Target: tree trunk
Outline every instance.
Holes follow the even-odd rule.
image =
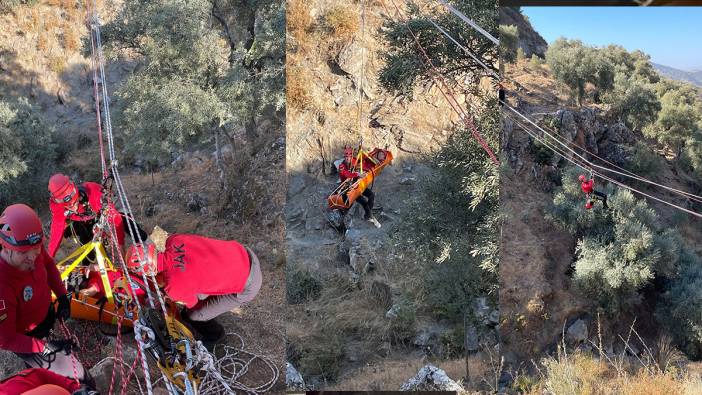
[[[220,190],[228,190],[227,186],[222,158],[221,157],[221,152],[219,140],[219,130],[217,127],[214,132],[215,140],[215,149],[216,147],[215,156],[216,166],[217,166],[219,173]]]

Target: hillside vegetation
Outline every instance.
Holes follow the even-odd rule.
[[[610,210],[604,210],[599,202],[590,211],[584,207],[585,200],[578,181],[578,174],[588,174],[588,169],[579,169],[525,132],[525,128],[543,137],[539,130],[519,124],[519,118],[506,116],[503,146],[511,167],[502,174],[501,207],[514,234],[502,236],[500,261],[501,305],[504,321],[501,327],[507,360],[516,367],[522,360],[539,360],[539,370],[526,369],[528,377],[540,377],[540,387],[554,393],[600,393],[598,388],[619,393],[693,393],[698,382],[693,361],[700,358],[702,295],[700,291],[700,219],[595,176],[595,188],[607,194]],[[528,59],[518,47],[512,47],[514,63],[506,65],[508,102],[577,152],[598,165],[621,168],[657,183],[699,195],[702,190],[699,147],[702,140],[702,97],[696,86],[661,77],[643,51],[628,52],[622,46],[590,47],[580,41],[561,38],[550,45],[543,58],[533,55]],[[616,181],[691,211],[702,212],[702,205],[697,201],[641,181],[606,172]],[[670,348],[685,355],[678,365],[654,370],[637,360]],[[597,368],[599,380],[605,380],[596,388],[589,387],[585,365]],[[620,355],[630,368],[625,374],[609,362],[616,355]],[[556,357],[561,341],[570,354],[570,359]],[[628,348],[618,340],[630,333],[634,347]],[[551,375],[560,375],[560,390],[548,383]],[[505,29],[506,34],[519,35],[519,31]],[[605,344],[598,351],[593,344]]]

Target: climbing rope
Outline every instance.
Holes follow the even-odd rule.
[[[550,137],[557,141],[564,146],[575,155],[577,155],[590,166],[605,171],[629,178],[665,189],[673,193],[678,194],[702,203],[702,196],[697,195],[658,183],[636,174],[621,167],[607,160],[588,150],[584,147],[574,142],[569,143],[581,149],[586,153],[618,170],[614,170],[610,168],[593,163],[578,154],[568,146],[564,145],[560,140],[556,139],[549,133],[545,131],[542,127],[537,125],[522,114],[517,112],[519,116],[525,119]],[[441,3],[467,23],[489,39],[493,40],[494,37],[481,28],[474,22],[459,11],[452,7],[444,0],[439,0]],[[482,62],[477,59],[470,51],[459,43],[443,29],[431,20],[429,20],[438,30],[471,56],[475,60],[489,73],[494,76],[494,72]],[[517,81],[503,76],[501,79],[506,79],[518,85],[520,85]],[[557,134],[554,130],[549,129],[552,133]],[[503,100],[502,104],[507,104]],[[510,107],[514,112],[514,109]]]
[[[610,168],[593,163],[578,153],[559,139],[555,137],[504,101],[499,100],[504,106],[515,113],[540,130],[546,135],[557,142],[583,162],[583,164],[575,164],[592,174],[594,168],[622,176],[627,177],[662,188],[690,199],[698,202],[702,202],[702,196],[696,195],[649,180],[625,169],[624,169],[589,151],[580,145],[572,143],[594,157],[620,170],[614,170]],[[497,44],[500,43],[494,37],[481,28],[475,23],[450,5],[444,0],[438,0],[452,12],[486,37]],[[639,194],[671,206],[692,215],[700,216],[700,214],[643,192],[615,180],[615,184]],[[481,62],[473,55],[465,47],[461,45],[443,29],[431,20],[429,21],[441,32],[462,49],[468,53],[489,73],[493,75],[494,71]],[[597,172],[593,172],[605,180],[611,180],[613,179]],[[567,155],[557,152],[560,155],[574,163]],[[526,132],[528,128],[523,127]],[[553,149],[549,144],[548,148]]]
[[[517,119],[510,115],[507,116],[532,137],[557,154],[571,163],[587,172],[591,170],[586,162],[579,161],[574,159],[564,151],[562,151],[554,144],[535,133]],[[636,189],[596,171],[592,171],[593,174],[620,187],[631,191],[632,192],[649,198],[665,204],[694,216],[702,218],[702,214],[685,208],[657,197],[651,195]],[[504,103],[505,107],[509,106],[505,103]]]
[[[230,332],[226,336],[236,336],[239,341],[239,346],[228,345],[216,345],[214,354],[224,354],[216,359],[212,359],[212,372],[220,372],[229,378],[223,381],[235,383],[231,388],[238,393],[242,393],[254,395],[269,391],[277,382],[280,376],[279,368],[271,359],[255,353],[245,350],[245,343],[242,337],[236,333]],[[259,361],[264,364],[272,373],[272,377],[264,383],[254,387],[245,385],[240,383],[240,379],[248,373],[250,367],[255,361]],[[221,393],[221,380],[212,380],[206,375],[201,384],[201,393],[214,394]],[[199,343],[198,345],[201,352],[204,347]]]
[[[476,23],[466,16],[461,12],[452,6],[445,0],[437,0],[442,4],[450,11],[464,21],[491,41],[495,44],[499,46],[499,40],[493,36],[488,32],[482,28]]]
[[[360,43],[361,49],[361,67],[357,84],[358,94],[358,131],[362,139],[364,129],[363,114],[363,98],[364,94],[363,87],[363,81],[365,77],[365,0],[361,0],[360,24],[361,26],[361,39]]]
[[[269,389],[277,382],[279,375],[275,367],[272,383],[252,389],[235,381],[246,372],[225,378],[217,369],[221,366],[225,366],[231,358],[228,353],[222,360],[214,358],[199,341],[192,345],[189,339],[181,339],[177,346],[183,346],[188,354],[186,360],[186,371],[194,369],[203,372],[207,383],[219,392],[208,391],[204,388],[199,389],[186,372],[176,372],[172,377],[181,380],[185,388],[181,389],[166,377],[165,372],[161,369],[161,378],[152,383],[146,358],[146,350],[157,348],[154,331],[137,320],[134,323],[134,332],[139,351],[125,380],[122,344],[118,339],[115,360],[120,369],[120,376],[123,382],[122,391],[123,394],[137,364],[137,360],[141,361],[147,393],[152,395],[154,384],[162,380],[171,394],[206,394],[234,393],[233,388],[246,388],[252,394]],[[131,219],[135,217],[119,172],[115,151],[105,71],[99,19],[95,0],[87,0],[88,19],[91,36],[91,49],[94,81],[93,88],[95,97],[103,174],[104,179],[111,175],[118,199],[125,212],[125,217]],[[129,232],[135,246],[141,246],[136,250],[142,267],[142,278],[145,285],[144,289],[151,307],[155,310],[155,293],[164,317],[169,317],[164,298],[158,286],[153,289],[147,284],[157,284],[154,272],[149,272],[150,282],[144,267],[146,249],[140,233],[135,230]],[[110,244],[119,251],[116,229],[112,221],[102,225],[107,231]],[[116,261],[126,279],[129,279],[129,271],[121,253],[116,253]],[[143,311],[141,304],[131,286],[131,281],[126,281],[140,316]],[[109,172],[104,153],[103,134],[102,124],[104,127],[104,137],[107,141],[107,147],[109,159]],[[107,195],[104,206],[112,203]],[[117,334],[121,333],[121,316]],[[102,121],[100,115],[100,103],[102,103]],[[255,357],[259,359],[270,361],[260,356]],[[114,381],[114,373],[110,381]],[[141,392],[141,384],[137,381]]]
[[[446,82],[443,76],[434,65],[423,46],[421,44],[417,36],[406,21],[403,25],[412,37],[420,52],[424,59],[422,62],[423,66],[428,70],[431,77],[452,108],[459,116],[471,132],[473,136],[486,152],[495,165],[499,165],[499,161],[496,156],[482,137],[474,124],[473,117],[466,112],[460,104],[449,86]],[[391,0],[399,20],[403,17],[400,9],[397,5],[394,0]],[[382,3],[388,15],[391,15],[391,13],[385,4]]]

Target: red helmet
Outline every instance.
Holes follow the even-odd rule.
[[[48,188],[52,201],[55,203],[67,205],[72,205],[79,197],[77,189],[75,185],[67,175],[59,173],[52,176],[49,181]]]
[[[585,182],[586,180],[586,176],[584,175],[580,175],[579,177],[579,181],[581,182]]]
[[[5,248],[16,251],[26,251],[31,250],[40,245],[43,239],[43,231],[41,222],[35,211],[29,206],[22,204],[14,204],[6,208],[0,217],[0,244]]]
[[[585,205],[586,210],[587,209],[591,209],[593,206],[593,202],[590,200],[588,200]]]
[[[349,156],[353,156],[353,150],[350,146],[346,146],[344,149],[344,155],[345,157]]]
[[[126,262],[128,270],[138,273],[141,273],[141,266],[140,254],[145,259],[144,266],[149,271],[155,271],[157,259],[155,245],[152,243],[144,243],[148,246],[145,256],[143,250],[140,246],[131,246],[127,253],[127,257]]]
[[[70,392],[64,388],[57,385],[51,384],[44,384],[27,391],[23,392],[22,391],[22,395],[70,395]]]

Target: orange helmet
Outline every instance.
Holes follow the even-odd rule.
[[[155,246],[153,243],[144,243],[148,246],[145,255],[141,246],[131,246],[127,253],[126,263],[128,270],[138,273],[141,273],[142,265],[140,255],[145,259],[142,266],[146,268],[147,272],[154,272],[156,268],[157,258]]]
[[[52,201],[55,203],[67,205],[72,205],[79,197],[77,189],[75,185],[67,175],[59,173],[52,176],[49,181],[48,188]]]
[[[41,222],[35,211],[29,206],[22,204],[14,204],[6,208],[0,216],[0,244],[5,248],[16,251],[26,251],[31,250],[40,245],[43,239],[43,231]]]
[[[579,177],[579,181],[581,182],[585,182],[586,180],[586,176],[584,175],[580,175]]]

